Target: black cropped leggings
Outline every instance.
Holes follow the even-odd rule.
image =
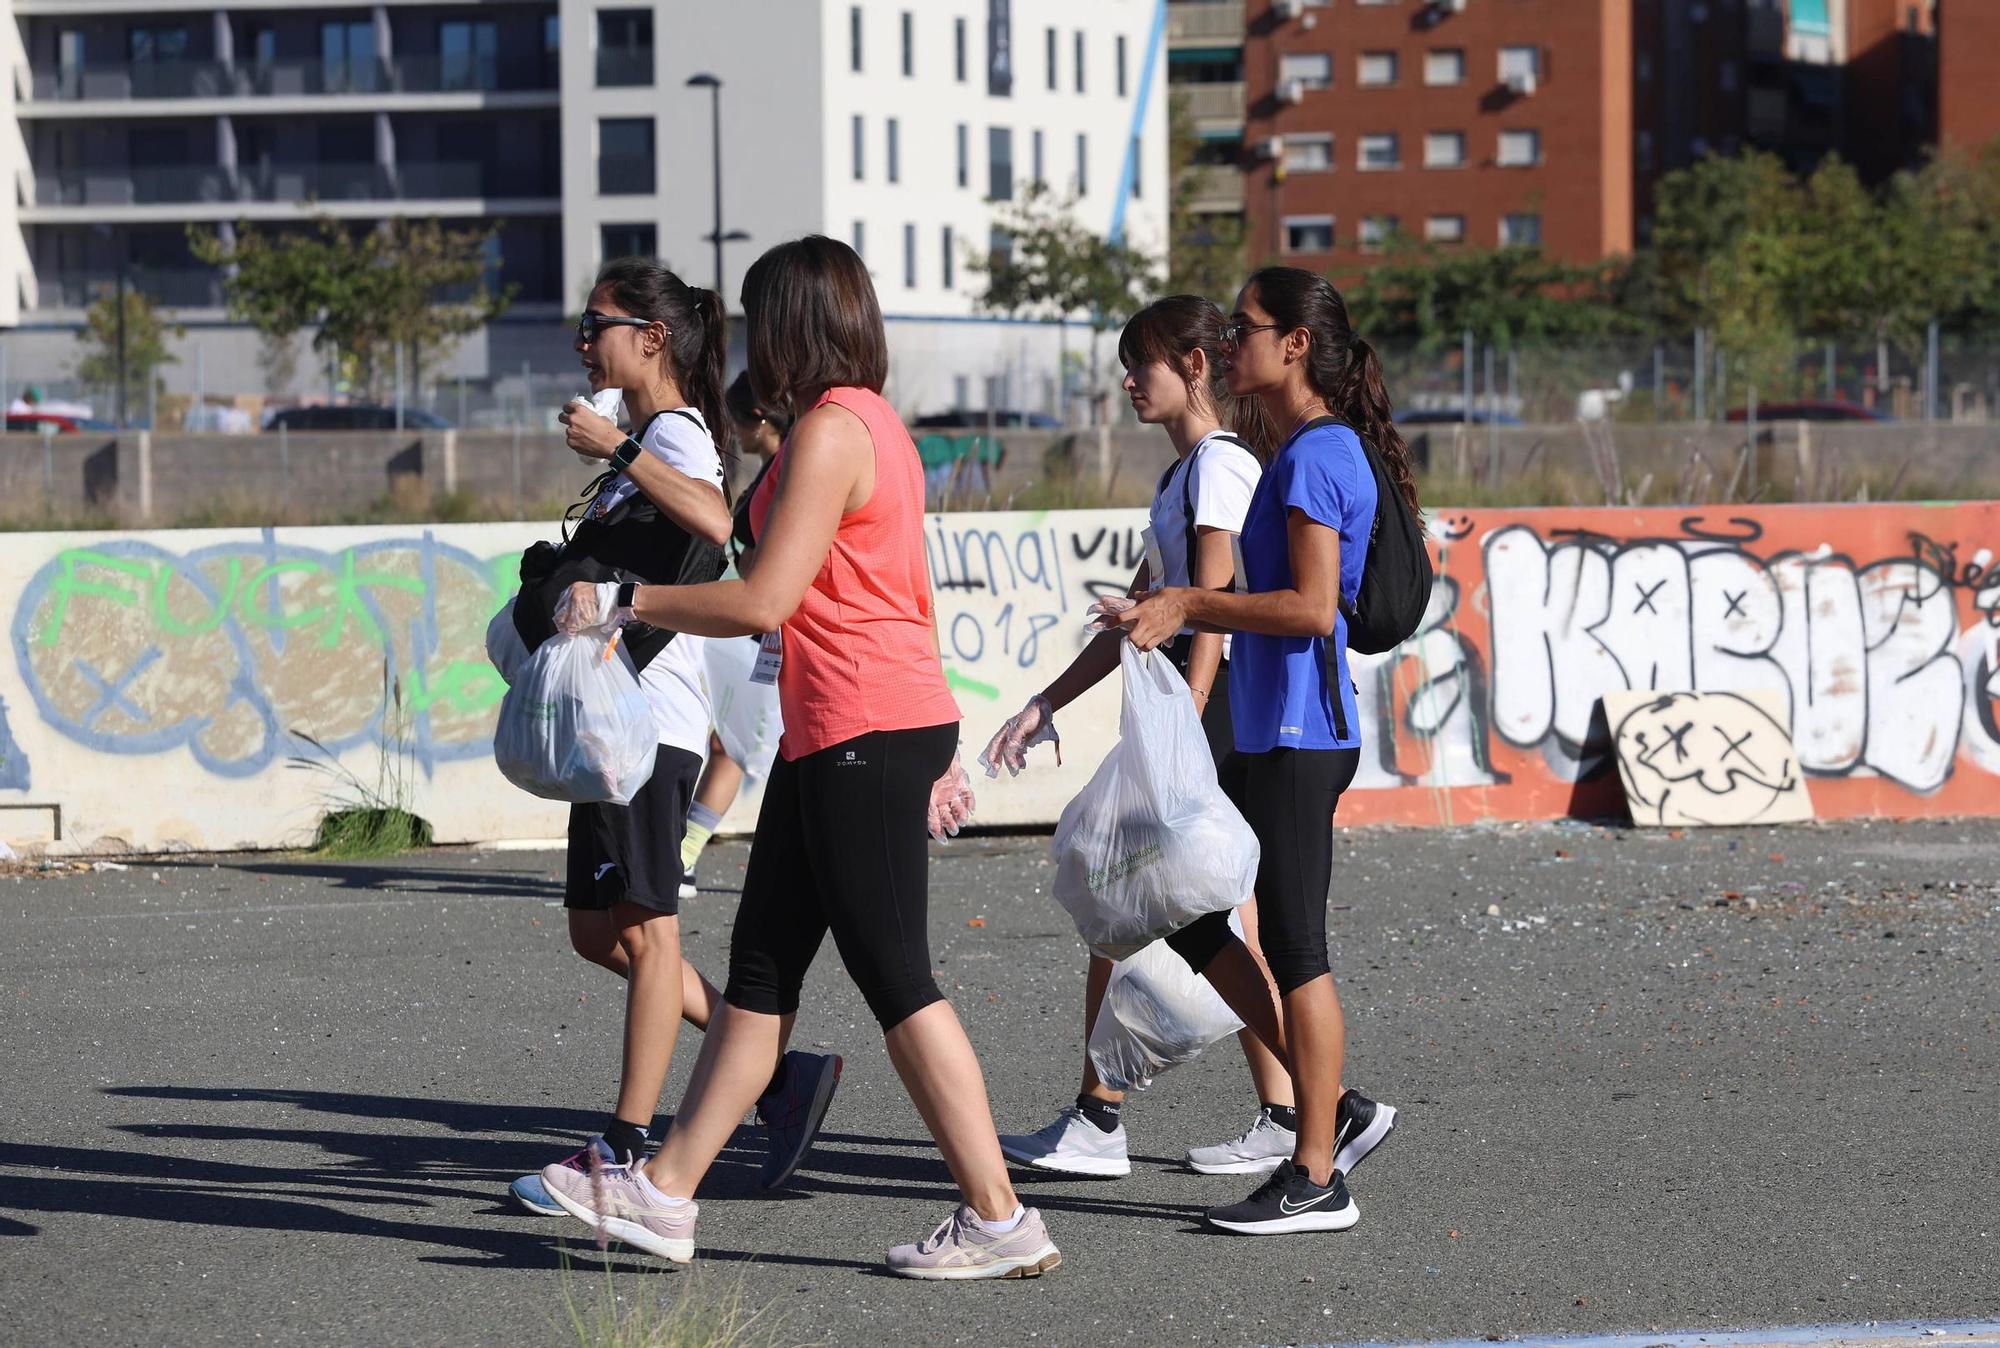
[[[1256,833],[1261,849],[1255,888],[1260,944],[1281,996],[1329,972],[1325,918],[1332,873],[1332,820],[1340,795],[1355,778],[1360,750],[1278,749],[1260,753],[1234,753],[1220,766],[1220,785]],[[1227,911],[1209,914],[1165,939],[1196,973],[1201,973],[1232,938]]]
[[[782,1016],[798,1010],[802,983],[826,934],[831,931],[844,966],[885,1032],[943,996],[932,977],[927,934],[928,806],[932,787],[951,764],[959,727],[954,723],[918,729],[870,732],[792,761],[778,760],[767,782],[734,929],[725,1001],[742,1010]]]

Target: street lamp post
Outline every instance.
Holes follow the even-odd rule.
[[[713,232],[707,237],[713,246],[715,289],[721,295],[724,283],[724,244],[728,242],[747,241],[750,236],[742,230],[723,231],[722,183],[723,179],[719,94],[723,83],[716,75],[698,72],[686,81],[686,87],[706,88],[710,91],[712,106]]]

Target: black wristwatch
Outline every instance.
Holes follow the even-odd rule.
[[[616,594],[616,608],[622,610],[631,610],[634,606],[637,586],[636,582],[625,582],[619,584]]]
[[[629,469],[642,452],[642,446],[628,435],[611,457],[612,463],[621,471]]]

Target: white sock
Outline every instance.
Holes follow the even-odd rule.
[[[975,1218],[984,1229],[996,1234],[1005,1234],[1017,1229],[1026,1216],[1026,1208],[1018,1203],[1010,1217],[994,1221],[980,1217],[974,1212]]]
[[[689,1199],[670,1197],[665,1195],[656,1188],[642,1168],[635,1167],[633,1173],[642,1194],[648,1201],[662,1207],[671,1209],[686,1205]]]
[[[721,816],[717,811],[699,802],[691,804],[689,815],[689,822],[712,832],[720,822]]]

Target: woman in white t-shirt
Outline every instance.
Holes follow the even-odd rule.
[[[655,261],[627,257],[601,268],[574,342],[594,394],[620,389],[631,435],[579,397],[560,415],[570,449],[607,464],[565,549],[652,583],[715,579],[733,526],[715,428],[727,435],[722,379],[727,348],[723,302],[717,293],[693,288]],[[627,1163],[643,1154],[683,1018],[704,1029],[720,995],[681,955],[678,918],[682,839],[712,720],[701,637],[641,626],[630,630],[627,641],[660,741],[653,774],[628,805],[578,804],[570,812],[565,900],[572,945],[581,956],[626,978],[628,987],[620,1091],[604,1130],[564,1163],[587,1171],[593,1157]],[[767,1188],[789,1175],[815,1132],[841,1065],[833,1055],[785,1054],[758,1109],[771,1127]],[[516,1200],[538,1213],[562,1215],[536,1173],[513,1182]]]
[[[1149,514],[1147,557],[1131,587],[1135,596],[1164,585],[1227,588],[1235,577],[1234,544],[1262,471],[1248,443],[1221,428],[1226,415],[1235,411],[1222,376],[1222,314],[1209,300],[1179,294],[1152,303],[1133,318],[1121,334],[1119,356],[1127,372],[1124,384],[1138,420],[1165,429],[1177,456],[1162,478]],[[1120,1117],[1122,1095],[1101,1083],[1086,1053],[1077,1101],[1038,1133],[1001,1136],[1002,1150],[1017,1163],[1061,1173],[1116,1177],[1130,1173],[1127,1141]],[[1235,1140],[1188,1151],[1187,1164],[1204,1173],[1244,1173],[1272,1168],[1292,1155],[1296,1120],[1290,1073],[1248,1029],[1239,1034],[1261,1105],[1256,1121]],[[1063,672],[997,733],[981,758],[992,774],[1001,763],[1018,774],[1031,744],[1054,739],[1053,714],[1120,667],[1118,633],[1096,637]],[[1227,637],[1188,630],[1166,649],[1187,679],[1217,766],[1234,750],[1228,696]],[[1085,989],[1085,1038],[1096,1021],[1113,963],[1093,954]],[[1256,904],[1246,902],[1238,909],[1248,947],[1269,983],[1256,942]],[[1276,1015],[1275,985],[1269,990]]]

